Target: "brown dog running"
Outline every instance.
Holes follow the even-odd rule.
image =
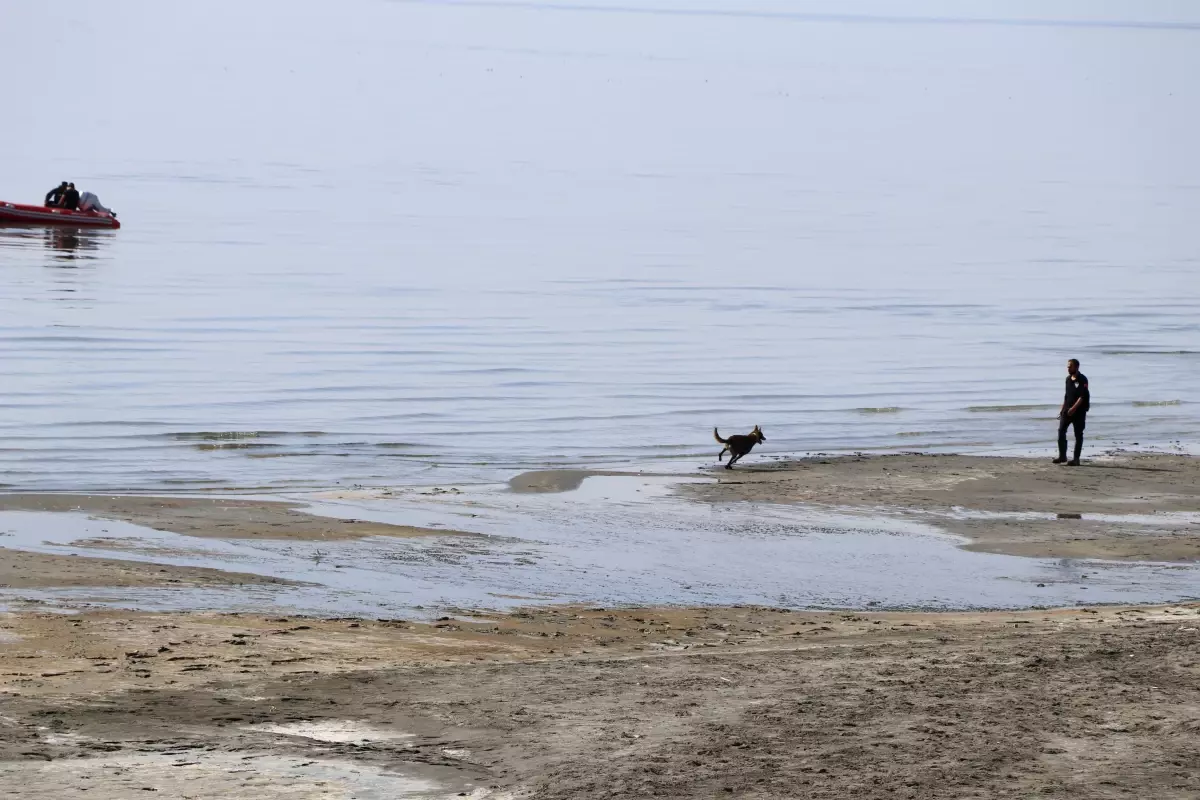
[[[718,429],[714,427],[714,436],[717,442],[723,444],[724,448],[718,455],[718,461],[722,460],[725,453],[729,452],[731,456],[729,462],[725,465],[725,469],[731,469],[735,463],[752,450],[755,445],[765,440],[765,436],[757,424],[751,433],[744,435],[734,435],[727,438],[720,437]]]

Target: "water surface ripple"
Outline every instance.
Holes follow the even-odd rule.
[[[804,17],[816,6],[757,1],[733,16],[702,0],[632,3],[633,16],[583,4],[365,2],[335,13],[315,1],[190,8],[149,3],[13,8],[0,43],[13,62],[43,62],[39,31],[51,31],[62,50],[105,49],[106,91],[78,93],[73,70],[49,66],[39,81],[9,85],[0,146],[12,154],[1,199],[35,202],[53,182],[69,177],[120,211],[126,227],[116,232],[0,228],[0,484],[23,489],[273,488],[500,478],[527,467],[711,459],[710,429],[767,431],[766,453],[867,449],[1032,450],[1051,441],[1065,358],[1080,357],[1093,385],[1092,443],[1197,447],[1200,433],[1200,160],[1191,135],[1200,119],[1200,16],[1161,16],[1149,4],[1108,16],[1069,1],[1022,15],[1048,24],[907,24],[964,15],[945,3],[917,2],[898,20],[891,4],[849,2],[843,13],[873,17],[869,25]],[[87,137],[51,124],[68,96],[75,118],[95,122]]]

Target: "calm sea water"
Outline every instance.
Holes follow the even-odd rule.
[[[73,180],[122,214],[118,233],[0,228],[0,483],[24,489],[309,486],[495,478],[532,465],[711,461],[713,425],[730,434],[762,424],[769,453],[867,449],[1029,450],[1051,446],[1066,358],[1078,356],[1092,383],[1091,442],[1195,448],[1200,440],[1200,9],[1186,3],[1010,3],[973,6],[974,19],[956,2],[895,4],[636,0],[621,3],[358,2],[3,4],[0,46],[11,64],[41,66],[35,78],[5,85],[0,199],[33,203],[61,179]]]

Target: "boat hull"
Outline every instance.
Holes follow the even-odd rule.
[[[104,213],[92,211],[87,212],[33,205],[18,204],[0,201],[0,222],[40,225],[63,225],[75,227],[93,227],[117,229],[122,226],[115,217]]]

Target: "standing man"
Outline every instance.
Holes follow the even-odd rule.
[[[1087,413],[1090,406],[1090,396],[1087,377],[1079,371],[1080,362],[1076,359],[1070,359],[1067,364],[1068,375],[1066,379],[1064,400],[1059,414],[1058,443],[1058,456],[1052,463],[1070,466],[1079,466]],[[1073,426],[1075,439],[1073,460],[1068,461],[1066,457],[1067,447],[1066,431],[1069,426]]]

